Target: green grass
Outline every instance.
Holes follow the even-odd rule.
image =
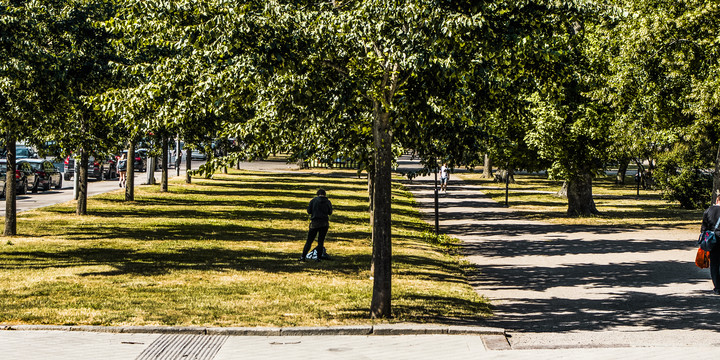
[[[372,284],[370,277],[371,244],[366,195],[367,180],[299,174],[271,174],[233,171],[229,175],[216,174],[214,179],[193,179],[193,184],[172,182],[168,193],[160,193],[158,186],[137,187],[135,202],[125,202],[120,191],[89,198],[88,216],[75,216],[73,202],[22,213],[18,217],[18,236],[0,239],[0,322],[5,324],[236,326],[306,326],[368,323]],[[427,235],[428,226],[421,220],[410,194],[397,184],[393,191],[393,317],[389,322],[478,322],[490,314],[489,304],[469,287],[452,241]],[[319,186],[326,189],[335,209],[326,246],[334,261],[298,262],[308,227],[306,206]]]
[[[676,228],[698,230],[703,210],[691,210],[681,209],[677,203],[670,202],[662,199],[660,190],[641,190],[638,198],[636,185],[633,176],[626,176],[625,185],[616,185],[614,176],[599,177],[593,180],[593,194],[597,209],[602,213],[598,216],[586,217],[567,217],[567,199],[554,195],[562,187],[562,181],[549,180],[545,175],[515,175],[515,182],[509,185],[509,206],[519,214],[533,219],[562,224],[578,224],[600,226],[614,226],[646,228],[651,227]],[[467,184],[485,187],[481,190],[497,202],[505,203],[505,186],[483,178],[477,173],[464,173],[459,175]]]

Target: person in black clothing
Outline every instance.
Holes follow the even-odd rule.
[[[318,237],[318,244],[317,248],[318,254],[317,260],[319,261],[324,248],[324,241],[329,228],[329,215],[331,215],[333,210],[331,202],[326,196],[325,190],[319,189],[316,194],[318,195],[310,201],[307,211],[310,216],[311,223],[309,228],[308,237],[299,260],[304,261],[316,236]]]
[[[710,206],[704,213],[701,228],[701,235],[705,231],[714,229],[717,222],[720,217],[720,194],[716,194],[715,204]],[[716,295],[720,295],[720,245],[716,245],[714,249],[710,251],[710,272],[714,288],[713,291]]]

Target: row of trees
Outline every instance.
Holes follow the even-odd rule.
[[[297,159],[346,157],[355,160],[367,171],[372,219],[374,285],[371,316],[391,316],[391,168],[402,149],[414,149],[430,172],[440,159],[454,166],[482,164],[484,153],[504,169],[543,169],[568,183],[568,212],[576,216],[597,213],[592,197],[592,178],[610,161],[626,163],[632,159],[654,158],[665,176],[658,176],[669,197],[684,193],[677,185],[705,179],[705,170],[715,168],[716,189],[720,155],[716,121],[718,114],[718,5],[701,1],[632,0],[559,2],[550,0],[496,1],[405,0],[321,1],[299,0],[201,1],[159,0],[57,0],[50,2],[1,1],[0,124],[9,146],[17,139],[46,140],[29,129],[53,129],[51,138],[65,148],[92,155],[114,145],[109,139],[126,139],[131,146],[149,131],[163,138],[178,132],[188,143],[200,144],[208,136],[236,139],[242,146],[227,156],[209,161],[203,170],[209,172],[238,160],[262,158],[273,152],[285,152]]]

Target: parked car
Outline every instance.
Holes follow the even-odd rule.
[[[26,194],[29,188],[29,184],[34,183],[35,179],[35,175],[28,163],[16,163],[16,194]],[[0,159],[0,172],[7,173],[7,159]]]
[[[191,155],[191,159],[194,160],[206,160],[207,158],[206,154],[203,153],[198,150],[192,150]]]
[[[33,148],[20,144],[16,144],[16,159],[33,158],[38,158],[38,155]],[[0,153],[0,158],[6,158],[7,153],[7,149],[4,147],[2,147],[2,151]]]
[[[0,198],[4,198],[5,197],[5,193],[6,175],[6,170],[4,171],[0,171]]]
[[[110,178],[117,174],[115,167],[115,161],[110,164],[107,163],[107,159],[97,158],[90,156],[88,160],[88,177],[98,180],[103,180],[106,178]],[[67,182],[74,176],[75,168],[75,158],[69,156],[64,161],[64,178]]]
[[[18,161],[18,165],[25,163],[29,164],[32,170],[35,174],[35,179],[32,186],[33,192],[37,192],[40,188],[46,191],[53,187],[56,189],[61,189],[63,179],[62,175],[50,161],[42,159],[23,159]]]
[[[143,172],[141,171],[146,171],[146,164],[147,150],[141,149],[139,149],[135,151],[135,159],[133,163],[134,169],[136,171]],[[120,155],[115,158],[118,159],[123,154],[127,154],[127,151],[123,151]]]
[[[22,145],[16,145],[16,159],[38,158],[38,156],[36,152],[32,148]]]

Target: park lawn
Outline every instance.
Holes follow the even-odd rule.
[[[121,190],[89,198],[88,216],[76,216],[73,202],[21,213],[18,217],[18,236],[0,238],[0,323],[8,324],[230,326],[314,326],[373,323],[368,317],[373,282],[370,278],[371,245],[366,195],[367,180],[348,177],[332,177],[304,174],[276,174],[230,170],[230,174],[216,174],[213,179],[193,179],[192,185],[173,179],[167,193],[160,193],[158,186],[137,186],[135,202],[124,202]],[[393,318],[386,322],[450,322],[477,323],[490,314],[489,303],[470,289],[463,268],[454,244],[431,245],[426,226],[415,209],[412,196],[398,184],[393,189]],[[333,261],[299,262],[308,224],[306,206],[318,187],[326,188],[335,208],[326,245]]]
[[[600,215],[588,217],[571,217],[567,215],[567,199],[556,196],[562,185],[562,181],[550,180],[545,175],[531,174],[515,175],[515,183],[509,184],[509,206],[517,213],[532,219],[561,224],[577,224],[599,226],[639,227],[643,228],[654,227],[683,229],[699,231],[699,224],[702,218],[703,210],[689,210],[680,208],[679,204],[662,199],[660,190],[640,190],[640,197],[637,196],[637,189],[633,176],[626,177],[625,185],[615,185],[615,176],[606,176],[593,179],[593,194],[597,209],[602,213]],[[469,172],[458,174],[465,184],[483,187],[481,191],[500,203],[505,203],[505,185],[483,178],[481,173]]]

